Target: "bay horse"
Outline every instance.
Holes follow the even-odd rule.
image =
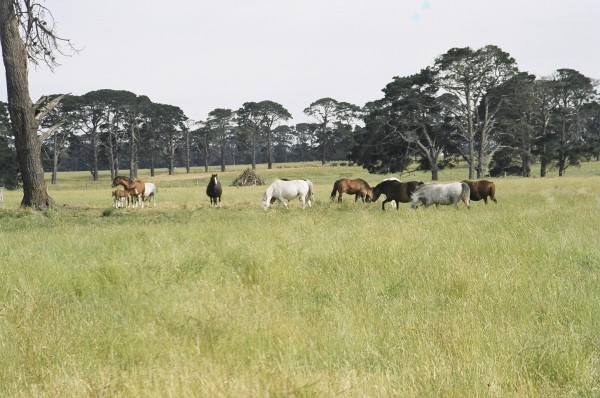
[[[268,209],[273,202],[274,197],[288,209],[287,201],[291,199],[298,198],[302,204],[303,210],[307,203],[310,207],[312,203],[314,192],[313,183],[309,180],[297,179],[299,180],[286,180],[276,179],[266,190],[261,203],[261,207],[266,210]]]
[[[385,204],[389,202],[395,203],[397,211],[399,208],[399,203],[406,203],[410,202],[412,193],[420,186],[424,184],[423,182],[415,181],[402,182],[397,179],[386,179],[373,188],[373,196],[371,200],[373,202],[377,201],[381,194],[385,195],[386,197],[382,204],[382,210],[385,211]]]
[[[483,199],[486,206],[488,197],[492,199],[494,203],[498,203],[495,197],[495,183],[491,181],[485,180],[473,180],[475,181],[467,180],[461,181],[469,185],[470,191],[470,201],[478,201]]]
[[[421,204],[428,207],[434,204],[437,206],[440,205],[453,205],[458,210],[458,202],[462,200],[470,210],[470,188],[466,183],[460,182],[455,182],[453,183],[444,184],[430,183],[424,184],[417,188],[411,196],[411,206],[414,210]]]
[[[331,200],[334,200],[337,193],[338,197],[338,203],[342,203],[342,195],[345,193],[351,195],[355,195],[355,203],[360,196],[363,202],[370,202],[373,195],[372,189],[366,181],[362,179],[352,179],[342,178],[334,182],[333,188],[331,194]]]
[[[143,181],[139,179],[134,180],[128,177],[122,176],[116,176],[111,183],[113,188],[119,185],[123,186],[126,189],[136,189],[139,195],[137,201],[139,205],[140,202],[143,209],[144,204],[143,199],[145,191],[145,185]]]
[[[222,192],[222,187],[217,174],[212,174],[206,189],[206,195],[210,197],[211,206],[214,205],[220,207],[221,198]]]

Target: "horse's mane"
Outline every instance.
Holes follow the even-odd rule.
[[[360,178],[357,179],[357,180],[362,182],[364,184],[369,188],[370,188],[370,185],[364,180]]]
[[[138,181],[140,181],[139,178],[133,179],[129,178],[131,177],[123,176],[116,176],[115,179],[122,179],[126,180],[130,183]]]

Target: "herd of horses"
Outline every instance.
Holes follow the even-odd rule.
[[[343,194],[355,196],[355,203],[360,198],[364,203],[377,202],[381,195],[385,196],[381,207],[384,212],[386,203],[391,203],[398,209],[400,203],[410,203],[413,210],[422,205],[426,208],[433,205],[453,205],[456,209],[461,201],[470,209],[470,202],[483,200],[487,206],[488,198],[496,203],[494,182],[486,180],[466,180],[443,184],[414,181],[403,182],[396,178],[387,178],[372,188],[364,179],[353,179],[343,178],[335,181],[330,197],[332,201],[337,198],[338,203],[342,202]],[[314,199],[314,190],[313,183],[306,179],[277,179],[266,189],[260,206],[266,210],[277,201],[287,208],[290,200],[299,199],[303,208],[312,206]],[[114,208],[144,206],[144,202],[152,200],[156,208],[156,186],[152,183],[145,183],[141,180],[118,176],[113,179],[112,188],[122,185],[123,189],[113,190]],[[212,174],[205,192],[210,199],[211,206],[221,207],[222,186],[217,174]]]

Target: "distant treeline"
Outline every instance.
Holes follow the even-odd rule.
[[[218,165],[224,171],[228,165],[267,163],[269,168],[276,162],[347,160],[361,165],[373,173],[402,173],[417,162],[419,170],[431,170],[433,180],[438,179],[438,170],[464,160],[469,166],[469,178],[509,174],[525,176],[544,175],[555,166],[561,176],[569,166],[588,158],[600,158],[600,105],[595,81],[572,69],[558,69],[552,76],[540,77],[519,70],[514,59],[496,46],[490,45],[479,49],[454,48],[437,58],[433,64],[410,76],[396,77],[382,89],[383,97],[362,107],[330,98],[315,100],[304,111],[315,123],[288,124],[293,117],[282,105],[272,101],[248,102],[236,110],[218,108],[210,112],[206,120],[192,121],[177,106],[154,103],[147,97],[126,91],[98,90],[79,96],[65,96],[58,107],[44,119],[42,130],[62,120],[62,125],[42,144],[46,171],[53,173],[53,183],[58,170],[89,170],[95,181],[99,170],[108,168],[113,176],[127,169],[130,176],[136,176],[138,168],[156,169],[166,167],[172,174],[176,168]],[[0,102],[0,185],[11,185],[17,174],[13,139],[6,104]]]

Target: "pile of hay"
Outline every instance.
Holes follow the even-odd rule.
[[[232,181],[231,186],[250,186],[255,185],[260,186],[265,184],[264,179],[263,181],[253,169],[247,168],[242,174]]]

